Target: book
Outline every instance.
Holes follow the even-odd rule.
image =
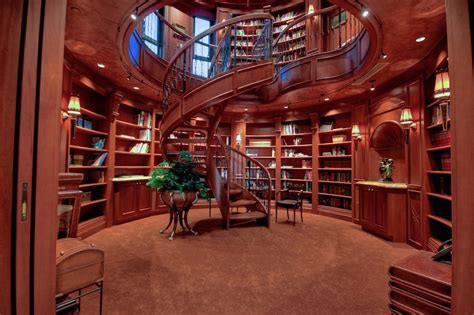
[[[321,124],[320,128],[320,132],[324,132],[331,131],[333,128],[333,123],[332,121],[330,122],[326,122]]]
[[[105,153],[104,153],[97,157],[95,160],[92,164],[92,166],[102,166],[108,154],[107,152]]]

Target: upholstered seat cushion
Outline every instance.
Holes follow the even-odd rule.
[[[298,205],[298,201],[296,200],[287,199],[285,200],[280,200],[276,201],[276,205],[280,207],[291,208],[296,207]]]

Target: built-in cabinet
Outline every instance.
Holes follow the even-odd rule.
[[[114,224],[118,224],[144,217],[150,215],[152,211],[151,203],[151,191],[150,187],[146,186],[146,180],[140,181],[131,181],[115,183],[114,196]]]
[[[357,188],[359,196],[360,214],[360,221],[363,229],[377,235],[394,242],[406,242],[406,228],[407,224],[406,207],[406,188],[392,188],[389,183],[384,187],[377,186],[377,184],[372,185],[366,184],[358,184]]]

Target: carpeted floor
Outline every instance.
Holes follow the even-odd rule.
[[[388,290],[387,268],[394,261],[416,251],[407,245],[388,242],[362,231],[359,226],[327,217],[305,214],[303,225],[299,222],[295,227],[283,220],[269,229],[265,227],[237,227],[226,231],[221,229],[218,210],[213,210],[213,218],[209,218],[206,210],[192,210],[190,214],[189,221],[201,235],[195,236],[178,234],[174,241],[168,241],[166,234],[159,234],[159,230],[167,224],[168,216],[155,216],[106,229],[87,239],[106,251],[105,273],[104,314],[113,314],[309,314],[387,314]],[[83,299],[83,314],[96,314],[98,298],[92,297]]]

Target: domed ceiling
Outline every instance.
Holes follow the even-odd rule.
[[[108,0],[100,1],[78,0],[68,0],[65,46],[75,58],[96,73],[119,87],[136,93],[135,87],[139,88],[140,94],[159,101],[159,86],[155,89],[139,82],[127,79],[128,74],[120,58],[117,42],[119,27],[137,5],[136,0]],[[394,1],[364,0],[363,3],[376,18],[382,31],[382,47],[388,58],[384,60],[387,64],[382,70],[370,78],[379,86],[417,67],[420,68],[420,63],[446,36],[445,6],[443,0],[404,0]],[[255,105],[261,110],[279,110],[282,102],[297,104],[301,107],[313,105],[322,101],[317,96],[324,94],[330,95],[331,102],[356,96],[367,91],[371,84],[367,82],[360,86],[353,86],[349,79],[342,87],[326,86],[311,86],[288,92],[265,104],[260,104],[256,97],[246,97],[232,101],[229,111],[243,111],[243,106]],[[230,0],[195,1],[203,7],[214,7],[219,5],[245,9],[248,1]],[[271,0],[249,1],[249,6],[281,5],[289,1]],[[159,1],[168,5],[176,4],[189,6],[192,1],[169,1]],[[338,1],[341,7],[344,1],[354,5],[354,0]],[[107,66],[103,69],[97,67],[97,63],[103,63]],[[416,42],[417,38],[422,36],[426,38],[423,42]]]

